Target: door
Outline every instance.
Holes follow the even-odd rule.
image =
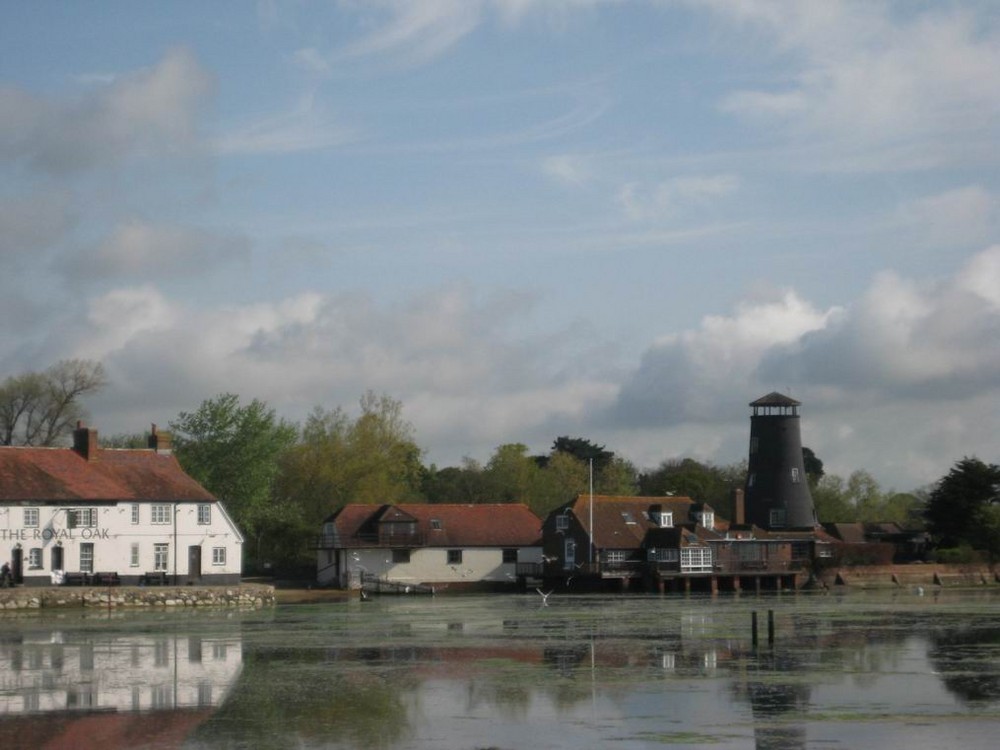
[[[21,547],[17,546],[12,550],[11,571],[12,580],[16,583],[23,583],[23,551]]]
[[[64,555],[63,557],[64,549],[60,544],[51,549],[51,569],[54,571],[64,571]]]
[[[564,569],[569,570],[573,569],[575,566],[575,562],[576,544],[575,540],[569,538],[565,540],[564,557]]]
[[[189,546],[189,559],[188,574],[189,580],[196,580],[200,579],[202,574],[201,569],[201,547],[197,545]]]

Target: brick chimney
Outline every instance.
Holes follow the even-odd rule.
[[[746,523],[745,516],[745,507],[744,490],[736,487],[732,492],[732,497],[733,517],[732,522],[736,525],[743,525]]]
[[[77,421],[77,427],[73,433],[73,449],[81,455],[86,461],[93,461],[97,460],[97,454],[99,445],[98,440],[98,433],[96,429],[87,428],[82,421]]]
[[[158,431],[157,425],[154,422],[151,426],[151,432],[148,442],[148,447],[159,454],[172,454],[172,437],[170,432]]]

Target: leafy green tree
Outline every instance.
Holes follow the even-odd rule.
[[[103,388],[108,383],[102,364],[86,360],[74,359],[61,361],[42,372],[31,372],[6,378],[0,386],[0,444],[7,445],[54,446],[72,432],[77,422],[87,416],[80,399]]]
[[[731,497],[733,489],[744,487],[746,472],[746,463],[742,462],[725,467],[718,467],[711,464],[704,464],[691,458],[664,460],[657,469],[640,475],[639,480],[640,494],[654,496],[668,495],[687,496],[697,501],[709,504],[723,517],[731,519],[733,510]]]
[[[248,538],[254,540],[253,555],[256,562],[261,562],[267,535],[290,521],[285,509],[272,501],[272,488],[278,473],[280,457],[294,442],[298,433],[294,426],[276,417],[274,411],[263,402],[256,399],[243,407],[238,395],[227,393],[204,401],[195,412],[181,412],[176,420],[169,423],[174,435],[175,454],[186,471],[225,504],[237,524]]]
[[[361,400],[361,415],[353,420],[341,409],[326,410],[317,407],[307,419],[299,442],[283,456],[275,495],[283,504],[294,506],[304,528],[315,530],[326,516],[348,503],[398,503],[423,501],[421,486],[427,475],[420,462],[421,452],[414,440],[412,426],[402,418],[402,405],[391,398],[367,393]]]
[[[593,460],[595,474],[599,474],[611,463],[615,456],[614,452],[606,450],[604,446],[598,445],[589,440],[581,438],[571,438],[567,436],[561,436],[554,440],[550,456],[559,453],[567,454],[588,465]]]
[[[811,491],[818,520],[824,523],[849,523],[857,520],[855,508],[848,499],[844,480],[839,475],[825,474]]]
[[[939,481],[929,496],[925,512],[928,530],[936,540],[940,547],[958,547],[964,543],[983,550],[991,550],[997,546],[995,518],[995,507],[1000,501],[1000,466],[986,463],[975,457],[965,457],[954,465],[947,475]]]

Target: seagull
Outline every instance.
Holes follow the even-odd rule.
[[[554,562],[558,559],[556,556],[552,556],[542,555],[542,558],[544,562],[549,563]]]
[[[551,595],[552,591],[548,592],[544,592],[540,589],[536,588],[536,590],[542,598],[542,606],[548,606],[547,598]]]

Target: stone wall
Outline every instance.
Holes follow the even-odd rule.
[[[997,573],[985,565],[951,565],[929,563],[925,564],[835,567],[823,571],[819,576],[820,580],[829,587],[838,585],[853,588],[866,589],[912,587],[916,586],[927,587],[971,587],[997,584],[1000,580]]]
[[[275,602],[274,586],[258,584],[241,584],[232,586],[134,587],[59,587],[0,589],[0,610],[94,607],[117,608],[176,607],[255,607],[272,606]]]

